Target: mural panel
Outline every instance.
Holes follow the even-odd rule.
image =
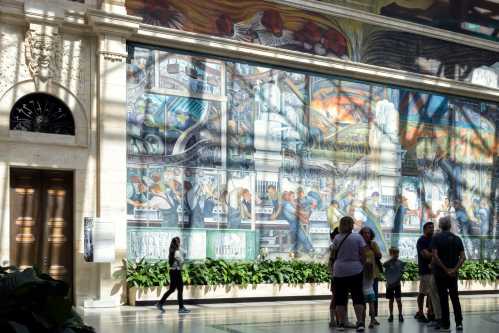
[[[493,252],[483,253],[496,244],[495,201],[498,112],[495,104],[332,77],[328,77],[233,61],[218,61],[130,44],[130,49],[136,48],[129,62],[128,103],[128,195],[129,257],[136,258],[142,256],[152,259],[165,256],[153,246],[162,246],[171,235],[182,235],[190,247],[190,259],[204,256],[231,259],[254,259],[259,253],[273,258],[279,257],[323,260],[327,257],[330,231],[337,227],[341,216],[349,215],[354,218],[356,230],[368,225],[374,232],[376,240],[385,254],[390,246],[400,247],[403,258],[415,258],[415,244],[425,222],[451,215],[454,231],[464,238],[467,252],[473,258],[496,256]]]
[[[337,58],[453,79],[497,88],[499,76],[499,57],[496,53],[414,34],[391,30],[354,20],[346,19],[267,1],[245,0],[236,1],[226,0],[127,0],[126,5],[129,14],[142,17],[144,23],[279,48],[287,49],[322,56]],[[490,10],[497,9],[499,5],[491,1],[481,0],[461,2],[457,1],[446,2],[429,0],[408,1],[392,0],[381,0],[365,2],[342,0],[322,0],[329,2],[350,6],[375,13],[414,21],[455,31],[476,34],[495,40],[498,38],[498,22]],[[477,12],[480,7],[485,11]]]

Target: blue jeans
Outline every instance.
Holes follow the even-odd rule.
[[[290,235],[292,243],[291,250],[291,251],[296,253],[300,247],[300,245],[302,246],[305,252],[309,252],[313,250],[313,246],[309,237],[300,225],[297,226],[292,228],[290,228]]]

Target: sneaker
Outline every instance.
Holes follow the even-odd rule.
[[[371,320],[368,326],[369,329],[373,329],[375,326],[374,322]]]
[[[399,314],[399,322],[404,322],[404,318],[402,314]]]
[[[463,325],[461,324],[456,324],[456,330],[458,331],[462,331],[463,329]]]
[[[330,321],[329,322],[329,327],[333,328],[337,326],[336,323],[336,321],[334,320]]]
[[[417,319],[419,323],[420,322],[423,323],[427,323],[430,321],[423,315],[425,314],[420,314]]]
[[[390,315],[388,318],[388,322],[391,322],[389,323],[393,322],[393,315]]]
[[[441,328],[440,324],[437,320],[434,324],[433,329],[436,330],[440,330]]]
[[[164,307],[163,309],[163,304],[162,304],[158,302],[159,303],[155,303],[157,304],[155,305],[158,310],[163,313],[165,312]]]
[[[375,319],[373,319],[372,322],[375,326],[379,326],[381,324]]]
[[[357,325],[352,323],[352,322],[347,321],[344,326],[346,327],[344,328],[356,328],[357,326]]]
[[[449,326],[445,327],[441,326],[439,330],[442,332],[450,332],[451,330]]]
[[[338,323],[337,328],[336,327],[337,331],[343,331],[345,330],[345,326],[344,323]]]
[[[420,311],[419,313],[418,311],[414,316],[415,319],[419,319],[421,315]]]
[[[356,331],[359,332],[364,332],[365,330],[365,324],[363,322],[359,322],[356,327]]]
[[[178,311],[178,313],[183,314],[190,313],[191,311],[184,307],[182,309],[181,307]]]

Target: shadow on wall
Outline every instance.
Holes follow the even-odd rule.
[[[496,53],[469,47],[461,45],[403,32],[389,31],[374,31],[367,37],[361,62],[367,63],[373,65],[397,69],[424,74],[432,75],[460,81],[464,81],[468,80],[474,69],[483,66],[491,66],[499,61],[499,57]]]

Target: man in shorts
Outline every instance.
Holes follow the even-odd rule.
[[[419,292],[417,300],[418,306],[418,311],[415,317],[419,322],[427,322],[429,321],[438,323],[441,317],[438,293],[431,268],[432,258],[431,244],[434,231],[434,226],[433,222],[426,222],[423,227],[423,235],[419,238],[417,242],[418,264],[420,277]],[[424,316],[424,299],[425,295],[427,299],[428,319]]]

